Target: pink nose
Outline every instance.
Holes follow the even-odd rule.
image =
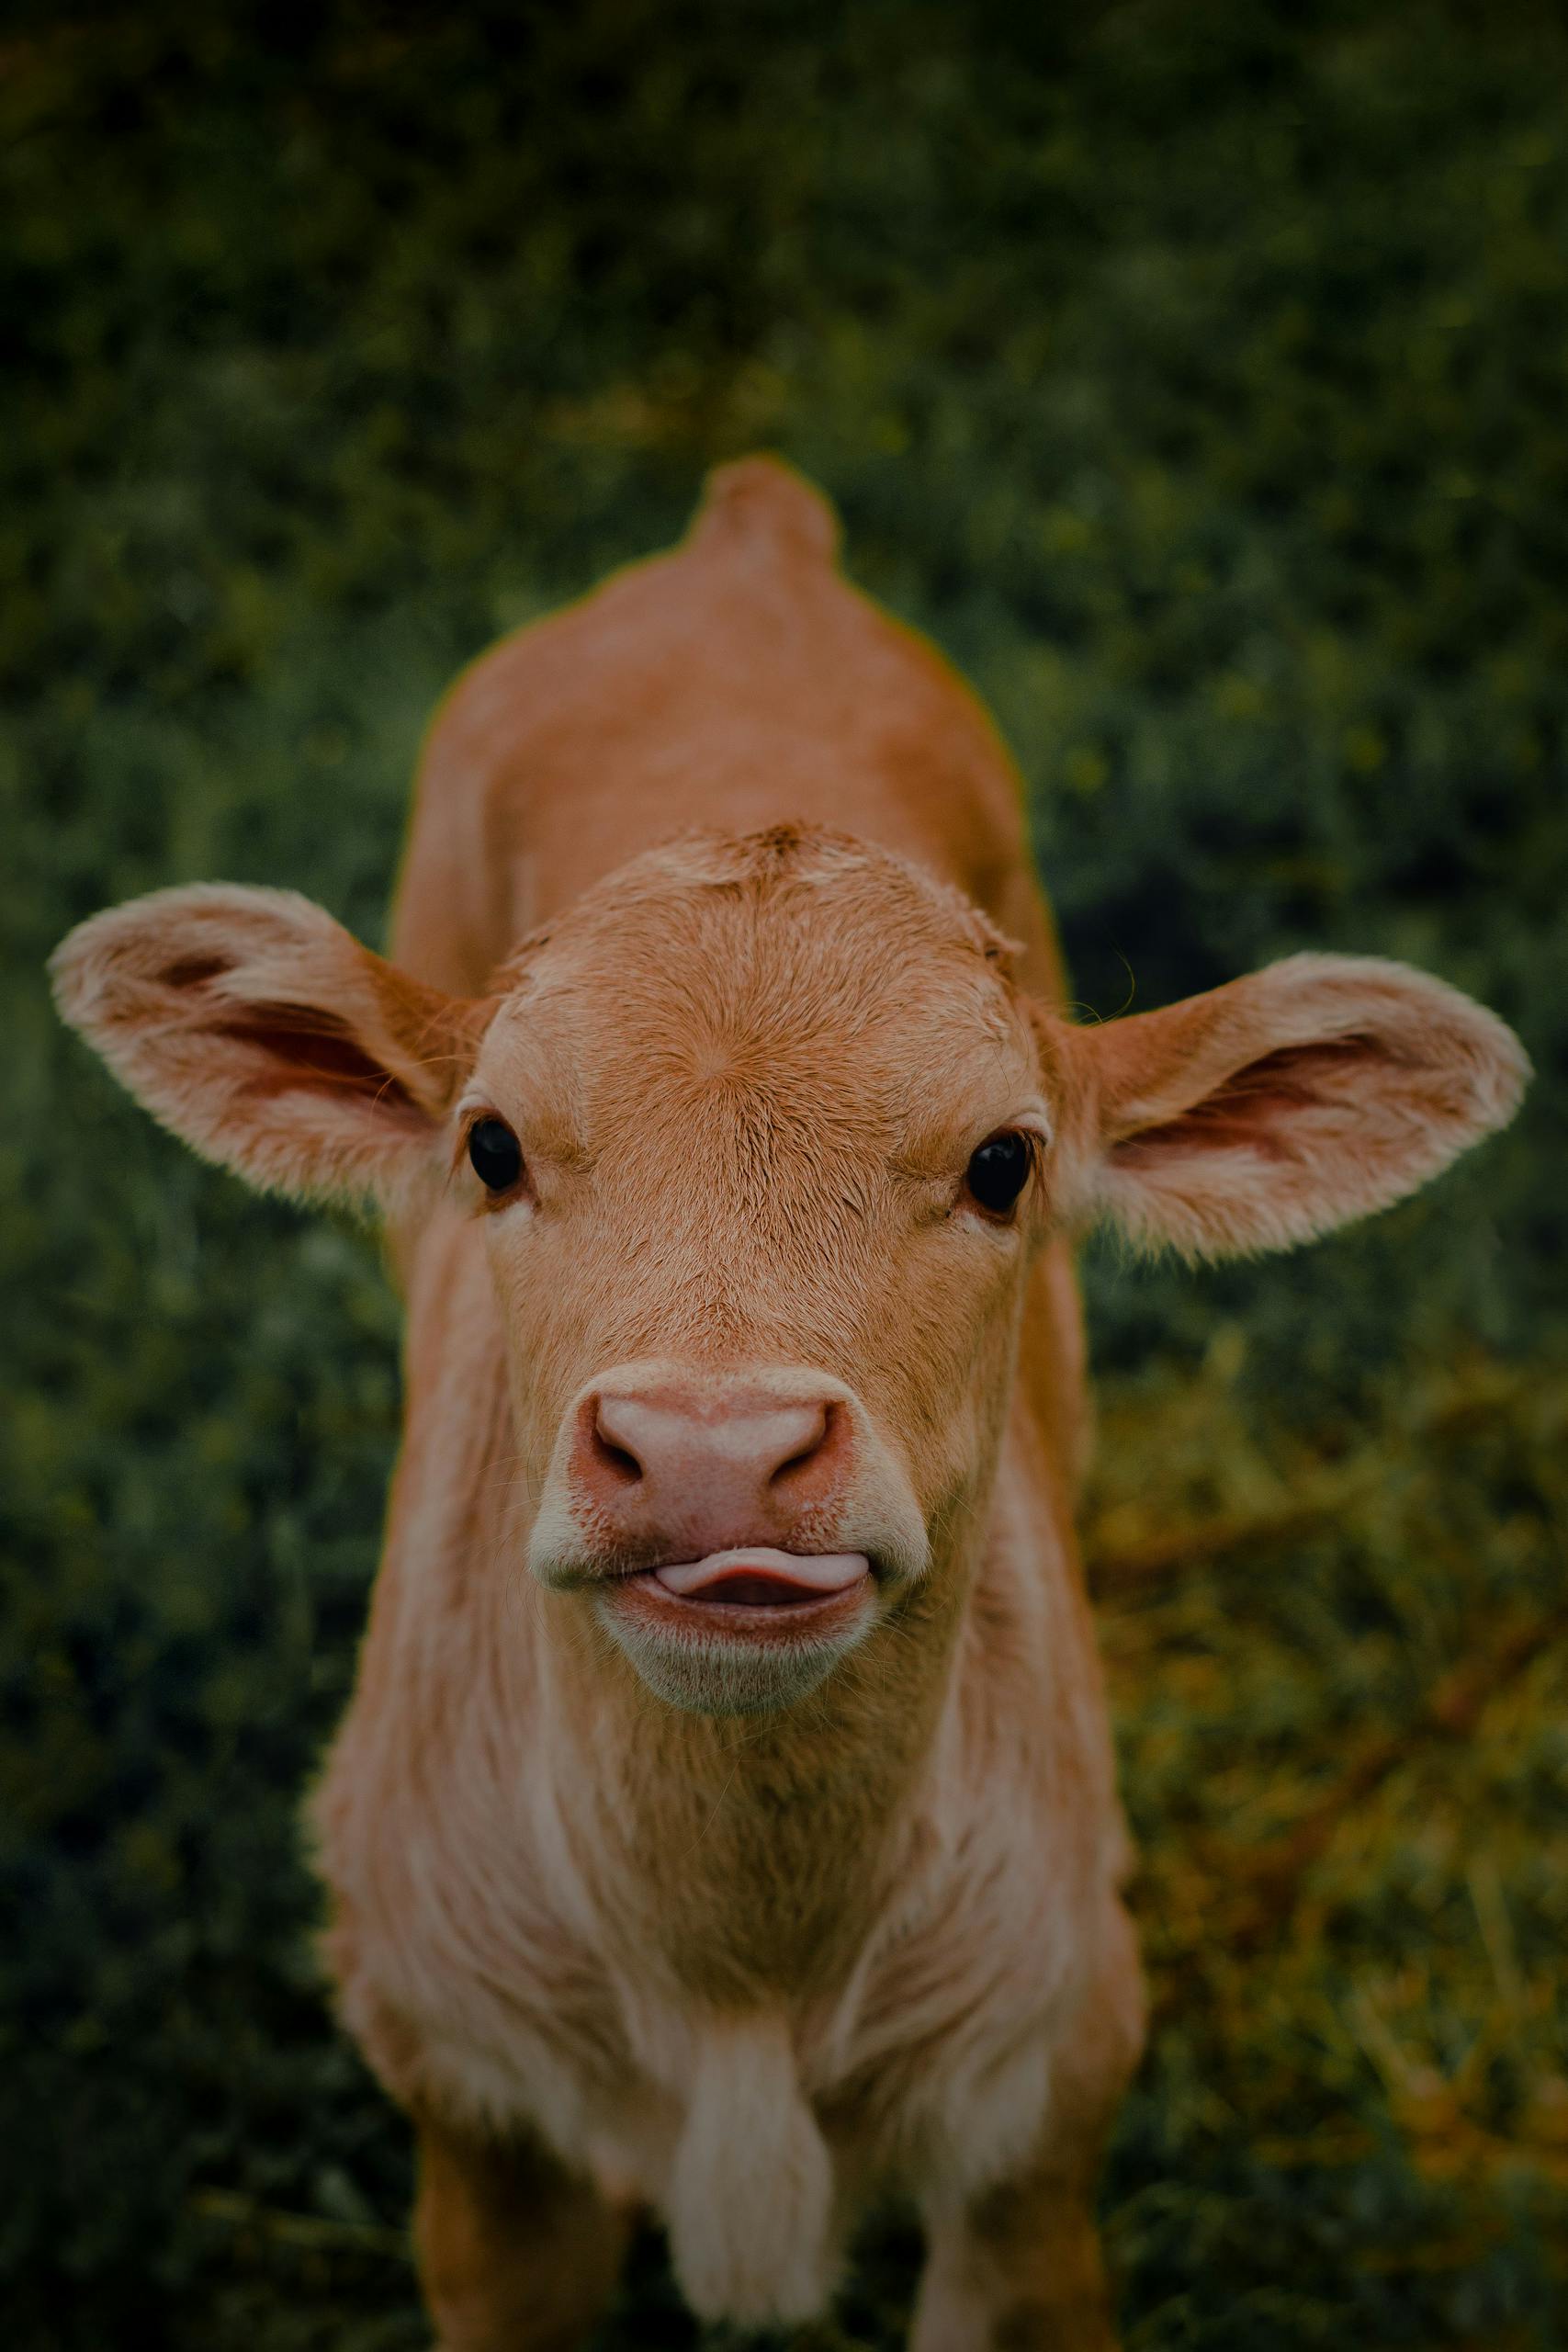
[[[697,1558],[730,1547],[764,1544],[784,1549],[820,1549],[810,1522],[840,1485],[848,1463],[850,1434],[844,1407],[835,1397],[770,1393],[766,1382],[751,1381],[696,1387],[662,1380],[657,1386],[606,1390],[582,1398],[572,1450],[571,1482],[576,1496],[606,1534],[666,1559]]]

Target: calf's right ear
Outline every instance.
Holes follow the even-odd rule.
[[[50,960],[58,1009],[152,1115],[199,1152],[256,1185],[308,1199],[369,1198],[389,1206],[439,1163],[440,1122],[470,1065],[491,1006],[448,997],[412,979],[362,945],[312,902],[289,891],[198,885],[154,893],[96,916],[72,931]]]

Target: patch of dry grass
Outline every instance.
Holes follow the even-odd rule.
[[[1157,2262],[1193,2276],[1139,2319],[1134,2344],[1179,2344],[1210,2230],[1245,2278],[1250,2216],[1258,2213],[1276,2287],[1311,2296],[1362,2341],[1405,2341],[1390,2314],[1426,2311],[1445,2339],[1472,2304],[1493,2346],[1546,2341],[1514,2303],[1560,2309],[1568,2276],[1568,2015],[1561,1964],[1568,1907],[1568,1364],[1499,1365],[1482,1355],[1385,1384],[1375,1419],[1261,1420],[1248,1402],[1241,1334],[1223,1332],[1194,1378],[1124,1382],[1108,1400],[1086,1530],[1141,1862],[1135,1890],[1156,2021],[1145,2121],[1158,2118],[1161,2166],[1136,2184],[1145,2151],[1124,2149],[1111,2230],[1134,2278]]]

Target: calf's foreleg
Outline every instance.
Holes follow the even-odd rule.
[[[1111,1910],[1100,1968],[1071,2030],[1063,2034],[1052,2078],[1049,2110],[1036,2153],[1016,2173],[969,2196],[937,2204],[926,2211],[927,2260],[908,2352],[1114,2352],[1117,2341],[1095,2214],[1095,2188],[1104,2141],[1142,2047],[1145,2022],[1142,1986],[1130,1925],[1118,1902]]]
[[[418,2124],[418,2188],[414,2228],[422,2289],[438,2333],[439,2352],[578,2352],[615,2289],[630,2228],[630,2217],[611,2207],[592,2185],[568,2173],[536,2140],[487,2142],[423,2120]]]
[[[910,2339],[910,2352],[1113,2352],[1116,2344],[1091,2198],[1085,2184],[1043,2169],[984,2192],[956,2211],[927,2219],[928,2257]]]

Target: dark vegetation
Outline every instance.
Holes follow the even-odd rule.
[[[942,642],[990,697],[1021,758],[1081,996],[1100,1012],[1151,1004],[1304,944],[1405,956],[1473,990],[1519,1027],[1542,1073],[1517,1129],[1403,1209],[1301,1257],[1202,1275],[1096,1259],[1088,1270],[1107,1410],[1089,1525],[1136,1836],[1156,2032],[1110,2163],[1104,2210],[1136,2352],[1555,2346],[1568,2339],[1568,1317],[1564,1311],[1568,636],[1567,32],[1547,8],[1133,0],[1112,6],[604,0],[581,8],[12,7],[0,38],[0,562],[3,1203],[0,2302],[16,2352],[393,2352],[423,2341],[403,2247],[405,2137],[324,2016],[296,1798],[347,1690],[397,1419],[396,1312],[368,1239],[250,1198],[160,1136],[51,1021],[39,967],[70,922],[139,889],[199,876],[296,885],[377,939],[421,723],[451,673],[491,637],[677,531],[710,460],[776,445],[839,497],[856,574]],[[897,2343],[912,2244],[897,2220],[867,2248],[842,2317],[851,2342]],[[603,2351],[694,2343],[650,2244]]]

